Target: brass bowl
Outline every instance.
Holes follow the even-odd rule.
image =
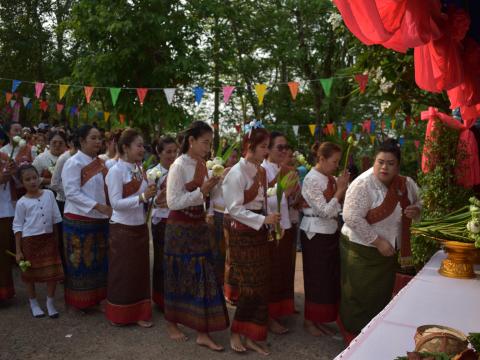
[[[447,258],[443,260],[439,272],[441,275],[452,278],[471,279],[476,277],[474,270],[474,264],[477,259],[478,262],[478,250],[473,243],[466,243],[455,241],[441,241],[443,248],[447,254]]]
[[[420,352],[425,352],[438,353],[443,352],[451,356],[453,356],[460,353],[468,348],[468,340],[465,334],[458,330],[444,326],[438,325],[424,325],[419,327],[418,326],[415,336],[415,342],[416,346],[415,351]]]

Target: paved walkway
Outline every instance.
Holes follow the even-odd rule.
[[[34,319],[30,314],[25,288],[20,280],[18,271],[15,271],[15,281],[17,293],[16,298],[7,305],[0,305],[0,359],[68,359],[72,360],[83,359],[167,359],[171,360],[182,359],[221,359],[264,358],[251,352],[244,356],[233,353],[228,347],[229,331],[212,334],[214,338],[228,349],[223,353],[216,353],[194,345],[195,332],[187,330],[190,340],[184,344],[176,344],[168,339],[162,314],[155,308],[154,313],[155,326],[150,329],[143,329],[136,326],[117,328],[108,324],[101,312],[95,312],[85,315],[72,310],[66,312],[63,302],[63,290],[60,286],[56,298],[58,308],[61,313],[60,319],[54,320],[48,318]],[[303,315],[299,314],[286,320],[286,325],[292,330],[289,334],[281,336],[269,335],[268,341],[272,349],[271,359],[332,359],[345,348],[341,339],[329,337],[313,338],[303,330]],[[301,256],[298,252],[295,287],[296,295],[296,308],[303,312],[303,282]],[[38,290],[40,303],[45,304],[45,286],[40,286]],[[231,318],[235,308],[229,308]]]

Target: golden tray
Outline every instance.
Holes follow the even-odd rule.
[[[474,270],[474,264],[479,262],[480,256],[480,252],[473,243],[467,243],[455,241],[435,239],[440,242],[447,254],[447,258],[443,260],[439,272],[441,275],[452,278],[471,279],[476,277]]]

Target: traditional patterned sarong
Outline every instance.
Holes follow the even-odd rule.
[[[65,300],[66,304],[81,309],[87,308],[96,305],[106,298],[108,265],[108,219],[91,219],[70,214],[65,214],[63,222],[63,234],[65,261]]]
[[[15,294],[12,272],[12,267],[15,260],[14,258],[6,254],[7,250],[15,253],[15,241],[12,229],[13,218],[0,218],[0,233],[2,234],[0,237],[0,301],[6,300],[12,298]]]
[[[313,238],[309,239],[303,230],[301,234],[305,300],[304,315],[306,320],[318,323],[332,322],[337,319],[340,296],[340,265],[339,242],[339,233],[329,234],[316,234]]]
[[[153,287],[152,296],[152,300],[164,311],[164,276],[163,267],[164,245],[165,231],[166,225],[166,221],[162,221],[156,224],[152,224],[152,233],[153,241],[154,259],[152,279]]]
[[[218,280],[223,287],[224,278],[225,266],[225,244],[223,226],[224,218],[224,214],[218,211],[214,211],[214,234],[213,238],[214,242],[212,249],[214,262]]]
[[[149,245],[148,228],[146,224],[135,226],[130,226],[117,223],[111,223],[109,233],[109,265],[108,280],[107,301],[105,313],[108,320],[118,324],[124,324],[135,323],[139,321],[150,321],[152,317],[150,287]]]
[[[341,289],[340,318],[346,330],[352,333],[359,333],[389,302],[392,296],[392,292],[394,285],[396,271],[399,267],[396,255],[389,257],[382,256],[375,247],[370,247],[351,242],[348,238],[342,235],[340,243],[341,267]]]
[[[229,228],[231,221],[230,215],[226,214],[224,215],[223,228],[225,245],[226,249],[225,258],[224,283],[223,285],[224,289],[224,293],[226,300],[232,303],[237,303],[239,295],[238,278],[235,274],[235,271],[232,265],[229,247]]]
[[[267,231],[264,226],[258,231],[248,227],[232,219],[229,226],[228,242],[230,261],[234,271],[235,275],[238,280],[239,294],[234,320],[232,324],[231,331],[245,336],[255,341],[263,341],[267,339],[269,286],[270,274],[270,253],[269,244],[267,240]]]
[[[285,234],[279,242],[273,241],[269,242],[270,254],[270,277],[269,310],[269,316],[274,319],[290,315],[294,313],[294,274],[295,276],[294,244],[296,237],[296,228],[294,225],[292,228],[285,230]]]
[[[24,254],[25,260],[27,260],[31,263],[31,267],[21,274],[22,280],[27,283],[36,282],[43,282],[60,281],[64,279],[64,275],[60,255],[58,249],[57,240],[52,232],[48,234],[44,234],[22,238],[21,242],[22,252]]]
[[[210,246],[209,232],[202,206],[170,212],[165,232],[165,251],[164,255],[165,317],[167,321],[182,324],[200,332],[209,332],[227,329],[229,322],[228,315],[223,294],[216,277],[212,253]]]

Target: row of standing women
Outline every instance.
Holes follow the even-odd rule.
[[[66,303],[80,309],[96,306],[106,298],[106,317],[114,326],[133,323],[150,328],[152,319],[151,298],[164,310],[169,337],[179,342],[188,339],[178,324],[197,330],[197,343],[213,350],[224,349],[210,337],[211,332],[226,329],[230,324],[224,297],[237,304],[231,327],[230,347],[235,351],[244,352],[250,349],[263,354],[270,353],[265,341],[269,330],[279,334],[289,332],[280,319],[295,312],[293,287],[296,230],[300,211],[304,214],[300,226],[302,239],[305,294],[305,329],[317,337],[332,331],[323,324],[336,320],[340,309],[340,322],[350,333],[356,333],[387,304],[392,290],[396,262],[395,251],[399,249],[407,257],[409,219],[419,216],[418,190],[412,180],[398,175],[400,155],[397,145],[389,141],[381,147],[373,168],[360,176],[349,186],[349,174],[345,173],[334,179],[341,157],[341,148],[328,142],[314,148],[319,161],[305,178],[301,188],[291,165],[285,159],[287,144],[285,136],[256,126],[243,139],[243,157],[220,177],[210,175],[204,163],[212,146],[212,129],[203,122],[195,122],[185,131],[178,158],[174,139],[167,139],[159,144],[161,178],[158,189],[145,178],[141,166],[144,155],[143,138],[133,129],[124,130],[116,143],[119,155],[109,170],[98,156],[101,144],[100,133],[94,128],[85,125],[79,131],[79,152],[64,153],[60,179],[65,198],[63,234]],[[148,237],[145,208],[151,201],[155,207],[152,218],[154,253],[153,293],[150,289]],[[279,211],[274,197],[267,196],[267,191],[284,175],[291,176],[295,184],[285,191]],[[216,246],[213,247],[205,213],[211,201],[217,225]],[[224,233],[226,246],[225,275],[217,263],[222,256],[217,244]],[[272,229],[278,222],[284,234],[278,245],[268,239]],[[338,220],[346,192],[343,214],[345,224],[340,235]],[[56,168],[51,183],[59,182]]]

